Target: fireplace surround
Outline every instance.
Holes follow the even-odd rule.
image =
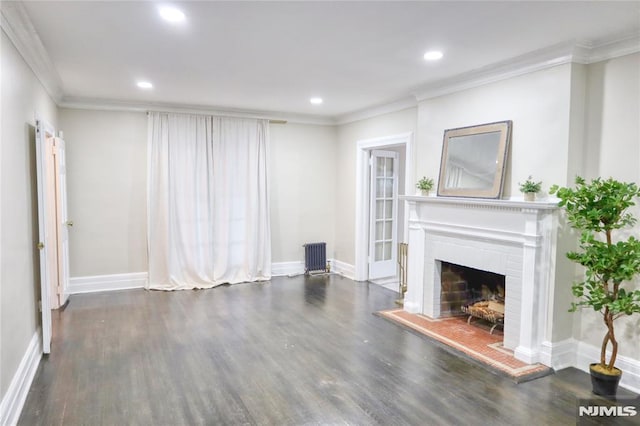
[[[408,240],[409,246],[407,288],[404,301],[404,310],[413,313],[420,313],[433,318],[440,318],[441,296],[441,263],[446,262],[495,273],[505,276],[505,290],[504,347],[513,350],[516,358],[528,363],[542,362],[541,353],[543,342],[550,340],[551,304],[555,271],[557,204],[550,202],[526,202],[515,200],[496,200],[461,198],[404,196],[409,212]]]

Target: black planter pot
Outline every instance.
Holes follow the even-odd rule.
[[[595,363],[590,365],[590,371],[592,387],[592,391],[594,394],[606,397],[615,397],[617,392],[618,385],[622,375],[622,371],[614,367],[614,369],[621,373],[617,375],[610,375],[601,373],[593,370],[594,365],[595,366],[599,364]]]

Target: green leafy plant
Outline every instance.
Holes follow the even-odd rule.
[[[576,188],[552,186],[549,192],[556,195],[560,199],[559,206],[565,210],[570,225],[581,232],[579,251],[567,252],[567,258],[585,267],[584,281],[572,283],[572,293],[578,300],[572,303],[570,311],[574,312],[580,308],[589,307],[602,314],[607,331],[602,342],[599,367],[601,371],[608,374],[615,374],[614,367],[618,351],[618,344],[615,333],[614,321],[622,316],[640,313],[640,289],[627,290],[622,286],[633,281],[640,272],[640,241],[633,236],[613,243],[613,231],[632,226],[637,222],[636,218],[627,210],[635,204],[635,200],[640,194],[637,184],[620,182],[611,178],[604,180],[599,177],[587,183],[582,177],[576,177]],[[611,355],[609,361],[606,360],[606,349],[611,344]]]
[[[419,189],[423,191],[429,191],[433,188],[434,184],[434,180],[431,178],[422,177],[417,183],[416,186]]]
[[[533,181],[533,179],[531,175],[530,175],[525,182],[521,183],[517,183],[519,184],[520,191],[523,193],[537,193],[541,190],[541,186],[542,182],[541,181],[537,182]]]

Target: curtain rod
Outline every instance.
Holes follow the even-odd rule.
[[[145,112],[148,116],[152,112],[168,113],[177,114],[185,114],[204,115],[208,115],[220,117],[235,118],[246,118],[261,119],[265,118],[255,117],[241,116],[237,116],[219,115],[210,113],[198,112],[186,112],[164,111],[155,111],[149,110]],[[288,120],[278,119],[268,119],[270,124],[287,124]]]

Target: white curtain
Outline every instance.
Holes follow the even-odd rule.
[[[147,288],[167,290],[207,288],[222,284],[266,280],[271,279],[271,259],[267,169],[268,121],[262,120],[165,113],[150,113],[148,125],[148,240],[149,274]]]
[[[454,165],[448,165],[447,172],[445,182],[445,188],[458,188],[461,183],[464,171],[461,167]]]

